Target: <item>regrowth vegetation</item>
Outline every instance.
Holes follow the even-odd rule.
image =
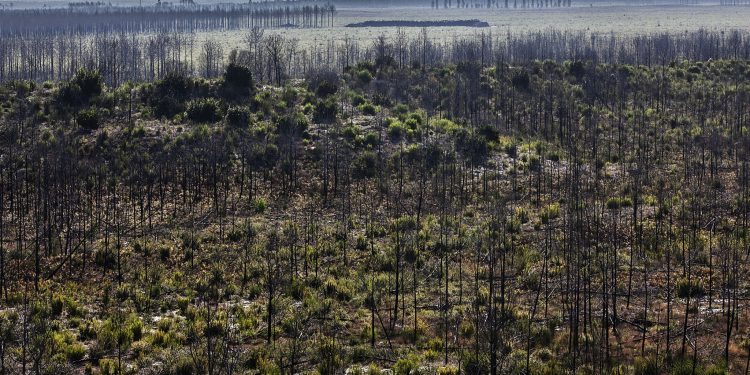
[[[148,83],[109,85],[100,72],[84,69],[59,82],[12,81],[0,89],[0,373],[136,373],[153,370],[169,374],[290,373],[374,373],[391,368],[395,374],[716,373],[746,371],[748,360],[748,222],[750,211],[749,62],[742,60],[689,61],[678,58],[644,64],[602,63],[591,60],[510,62],[507,54],[469,54],[445,64],[414,54],[407,60],[382,39],[380,54],[340,69],[310,69],[297,81],[271,62],[264,79],[241,62],[257,58],[251,53],[222,68],[210,80],[173,72]]]

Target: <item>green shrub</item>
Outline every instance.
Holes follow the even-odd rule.
[[[401,358],[394,364],[393,371],[395,375],[410,375],[414,371],[419,368],[420,361],[418,357],[413,354],[408,355],[408,356]]]
[[[317,96],[321,98],[326,98],[334,94],[338,91],[338,87],[335,83],[328,80],[323,80],[318,86],[315,91]]]
[[[101,359],[99,362],[100,372],[101,370],[101,375],[116,375],[121,373],[116,359]]]
[[[555,162],[556,162],[560,161],[561,157],[561,155],[559,151],[551,151],[546,154],[548,160]]]
[[[555,203],[550,205],[543,208],[540,213],[540,219],[543,224],[546,224],[555,219],[559,217],[560,213],[560,203]]]
[[[228,126],[235,128],[245,128],[249,125],[250,113],[249,109],[247,107],[233,106],[227,110],[227,113],[225,119]]]
[[[89,321],[86,321],[79,325],[78,330],[78,340],[83,341],[95,339],[97,335],[97,328],[93,322]]]
[[[634,365],[634,375],[659,375],[659,368],[658,363],[655,357],[650,356],[648,357],[639,357],[635,358]]]
[[[404,125],[410,129],[413,130],[417,130],[419,126],[419,121],[413,118],[409,118],[404,121]]]
[[[338,373],[339,368],[343,365],[340,356],[341,350],[337,347],[336,343],[333,339],[325,338],[319,339],[318,348],[318,370],[320,374],[331,374]]]
[[[158,118],[164,117],[171,118],[185,110],[184,101],[190,96],[194,82],[190,78],[178,73],[169,73],[166,77],[161,80],[157,81],[153,84],[153,90],[150,94],[150,104],[154,109],[154,115]]]
[[[435,128],[437,132],[442,133],[452,133],[458,131],[461,127],[452,121],[448,119],[439,119],[432,122],[432,126]]]
[[[295,113],[289,114],[279,118],[277,124],[277,132],[282,135],[289,136],[302,136],[307,130],[309,125],[306,117],[300,111]]]
[[[172,375],[192,375],[197,373],[194,367],[194,362],[192,358],[188,356],[184,355],[176,359],[171,365],[168,370],[167,374]]]
[[[517,73],[512,76],[511,81],[512,85],[517,89],[524,90],[528,89],[530,85],[530,77],[527,71],[523,70],[523,71]]]
[[[262,197],[256,197],[253,201],[253,206],[254,210],[257,214],[261,214],[265,211],[267,207],[267,203],[265,199]]]
[[[483,137],[475,133],[464,130],[458,133],[455,141],[457,150],[466,160],[475,165],[483,164],[489,154],[489,147],[486,139]]]
[[[388,119],[387,121],[388,125],[387,129],[387,133],[390,138],[395,140],[399,139],[403,137],[408,133],[408,129],[403,123],[396,119]]]
[[[154,93],[156,97],[170,97],[178,100],[182,100],[188,97],[194,83],[191,78],[177,72],[170,72],[162,79],[155,82],[153,88]]]
[[[315,108],[313,116],[313,120],[317,123],[329,123],[334,122],[338,113],[338,106],[334,100],[329,99],[319,102]]]
[[[187,107],[187,118],[196,123],[200,123],[213,122],[217,121],[221,118],[219,101],[213,98],[203,98],[188,102]]]
[[[671,375],[693,375],[697,373],[693,371],[693,362],[689,360],[678,360],[672,367]]]
[[[705,295],[705,291],[702,285],[699,280],[694,279],[689,281],[686,279],[682,279],[677,282],[678,297],[683,298],[692,297],[701,297]]]
[[[409,110],[409,107],[405,104],[402,103],[395,106],[393,110],[393,113],[401,116],[407,114]]]
[[[230,63],[227,67],[223,76],[223,80],[224,88],[228,90],[230,94],[241,95],[248,94],[253,85],[253,79],[252,74],[249,68],[232,63]]]
[[[77,124],[81,127],[88,130],[95,130],[99,128],[99,116],[98,111],[94,108],[90,108],[79,111],[75,118]]]
[[[176,115],[184,111],[185,109],[184,103],[175,98],[171,96],[161,96],[156,98],[154,102],[152,103],[154,111],[154,115],[158,118],[164,117],[167,118],[172,118]]]
[[[580,79],[584,76],[586,72],[586,68],[582,61],[576,61],[569,65],[569,73],[578,79]]]
[[[112,268],[116,264],[117,260],[116,253],[111,249],[107,249],[101,248],[96,251],[94,258],[95,264],[103,268]]]
[[[532,155],[529,160],[529,170],[534,171],[539,171],[541,168],[541,161],[540,157],[536,155]]]
[[[478,357],[473,351],[464,351],[461,355],[461,359],[463,363],[464,370],[466,374],[485,374],[489,373],[489,364],[486,357],[482,356],[481,353]],[[510,374],[516,374],[515,372]]]
[[[128,323],[128,328],[130,337],[135,341],[140,340],[143,336],[144,323],[136,316],[131,316]]]
[[[102,78],[98,70],[93,70],[79,69],[72,81],[72,83],[79,87],[84,100],[87,100],[102,93],[103,85]]]
[[[463,320],[460,325],[459,328],[460,333],[463,338],[468,338],[466,339],[473,337],[475,333],[475,329],[474,325],[471,321],[467,320]]]
[[[522,224],[528,223],[528,222],[530,218],[529,212],[526,208],[520,207],[516,207],[514,211],[514,215],[521,223]]]
[[[378,93],[373,96],[372,101],[375,105],[378,105],[383,107],[390,108],[393,104],[391,99],[390,96],[384,94]]]
[[[86,353],[86,347],[78,342],[73,344],[69,345],[65,348],[65,354],[67,358],[70,362],[76,362],[81,360],[85,357]]]
[[[81,104],[82,100],[82,96],[80,88],[76,85],[69,82],[69,83],[62,84],[56,95],[55,99],[57,103],[62,106],[75,106]]]
[[[370,151],[365,151],[359,155],[353,160],[352,165],[352,178],[357,179],[371,178],[375,176],[377,171],[377,155]]]
[[[632,206],[632,201],[630,198],[626,197],[622,198],[614,197],[613,198],[609,198],[606,203],[606,207],[611,210],[616,210],[621,208],[630,207]]]
[[[358,109],[365,115],[372,116],[376,115],[378,111],[377,107],[370,103],[364,103],[360,105],[359,104]]]
[[[353,93],[351,97],[351,102],[353,106],[358,107],[363,104],[366,103],[366,100],[361,94],[357,93]]]
[[[75,76],[68,82],[63,85],[57,94],[56,98],[59,104],[69,106],[74,106],[88,103],[92,99],[102,93],[103,87],[102,78],[99,72],[95,70],[88,70],[82,68],[76,72]]]
[[[57,295],[52,298],[50,309],[51,315],[57,317],[61,315],[63,311],[64,301],[63,297],[58,295]]]
[[[360,82],[364,84],[368,84],[372,81],[373,77],[371,73],[368,70],[364,69],[357,72],[357,78]]]
[[[632,207],[633,203],[631,198],[627,197],[625,197],[620,199],[620,207],[624,207],[622,208],[628,207]]]

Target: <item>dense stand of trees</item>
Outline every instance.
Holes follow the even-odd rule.
[[[162,366],[166,373],[232,373],[252,369],[265,373],[291,373],[314,369],[323,374],[342,373],[349,365],[378,364],[405,375],[425,364],[444,373],[495,374],[563,373],[702,373],[706,367],[747,372],[748,296],[750,138],[747,125],[750,116],[746,33],[697,32],[681,36],[638,36],[623,41],[552,32],[522,37],[492,38],[485,36],[440,44],[427,38],[379,38],[373,46],[335,45],[337,59],[307,67],[305,81],[292,84],[294,47],[278,35],[265,36],[256,28],[247,50],[232,52],[228,67],[205,64],[221,79],[206,81],[173,71],[150,84],[103,87],[101,75],[83,69],[61,84],[10,83],[2,86],[0,132],[0,294],[0,372],[59,373],[89,364],[109,373],[123,373],[125,364],[142,367]],[[276,87],[260,88],[252,85],[252,74]]]
[[[430,4],[431,8],[440,9],[449,9],[454,8],[458,9],[467,8],[480,8],[488,9],[511,8],[533,9],[571,7],[572,5],[572,0],[454,0],[431,0]]]
[[[165,33],[149,36],[110,34],[91,36],[61,34],[57,36],[20,36],[0,38],[0,82],[23,79],[39,81],[69,79],[81,68],[99,70],[108,85],[116,86],[126,81],[153,81],[173,72],[190,75],[213,77],[229,63],[238,61],[252,69],[257,81],[280,83],[281,77],[302,78],[312,71],[321,70],[339,71],[363,61],[373,61],[385,53],[394,56],[400,68],[416,64],[431,67],[475,59],[485,66],[498,56],[504,61],[523,64],[538,60],[588,60],[600,63],[641,64],[651,66],[681,59],[700,61],[750,58],[750,35],[747,31],[735,30],[723,32],[703,30],[685,33],[624,36],[578,32],[547,31],[524,34],[484,34],[448,40],[431,35],[428,28],[412,38],[401,32],[387,44],[382,37],[372,42],[364,42],[349,38],[333,39],[321,44],[306,44],[265,31],[260,27],[254,27],[247,34],[240,46],[229,46],[213,39],[198,41],[194,34]]]
[[[196,5],[134,7],[80,7],[8,10],[0,11],[0,35],[4,38],[14,36],[55,36],[67,34],[84,35],[92,34],[101,35],[124,33],[128,35],[144,33],[188,33],[204,31],[248,29],[254,27],[274,28],[285,27],[297,27],[312,28],[329,27],[333,25],[336,9],[333,4],[302,1],[286,2],[274,2],[248,4]]]

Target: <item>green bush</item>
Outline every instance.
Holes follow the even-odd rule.
[[[64,302],[63,297],[57,295],[53,297],[51,302],[50,311],[52,315],[53,316],[57,317],[61,315],[63,311]]]
[[[373,77],[371,73],[368,70],[364,69],[357,72],[357,78],[360,82],[364,84],[368,84],[372,81]]]
[[[79,325],[78,330],[78,340],[84,341],[89,340],[95,339],[97,335],[97,328],[93,322],[89,321],[86,321]]]
[[[334,100],[329,99],[319,102],[315,109],[313,119],[316,123],[330,123],[334,122],[338,113],[338,106]]]
[[[370,151],[365,151],[359,155],[353,160],[352,165],[352,178],[357,179],[371,178],[375,176],[377,171],[377,155]]]
[[[267,207],[267,203],[265,199],[261,197],[256,197],[253,201],[253,206],[254,210],[257,214],[261,214],[265,211]]]
[[[511,81],[512,85],[517,89],[524,90],[528,89],[530,85],[530,77],[528,72],[524,70],[525,71],[518,72],[512,76]]]
[[[650,356],[648,357],[639,357],[635,358],[634,365],[634,375],[659,375],[659,370],[658,363],[655,357]]]
[[[456,139],[456,149],[466,160],[475,165],[483,164],[489,154],[489,147],[486,139],[478,134],[464,130],[458,133]]]
[[[96,108],[90,108],[79,111],[75,119],[77,124],[81,127],[88,130],[95,130],[99,128],[99,115]]]
[[[277,125],[277,132],[282,135],[289,136],[302,136],[307,130],[309,125],[306,117],[300,111],[295,113],[289,114],[279,118]]]
[[[194,363],[193,359],[188,356],[181,356],[176,360],[175,360],[169,368],[167,374],[172,375],[192,375],[197,373],[194,367]]]
[[[357,107],[367,102],[366,101],[366,100],[361,94],[355,93],[353,95],[352,93],[351,101],[352,105]]]
[[[170,73],[164,78],[158,81],[153,84],[153,89],[149,96],[151,98],[150,103],[154,110],[154,115],[158,118],[164,117],[171,118],[185,110],[184,102],[191,94],[194,83],[190,78],[178,73]]]
[[[213,98],[203,98],[188,102],[187,107],[187,118],[194,122],[199,123],[214,122],[219,120],[221,116],[220,111],[220,102]]]
[[[162,96],[156,98],[152,104],[153,106],[154,115],[158,118],[172,118],[185,110],[185,106],[183,102],[171,96]]]
[[[80,88],[76,85],[71,83],[66,83],[61,86],[56,95],[55,99],[58,104],[62,106],[75,106],[80,104],[82,100],[82,96]]]
[[[72,83],[79,87],[84,100],[87,100],[101,94],[103,87],[102,78],[99,72],[94,70],[79,69],[72,81]]]
[[[70,362],[76,362],[81,360],[85,357],[86,353],[86,347],[79,343],[73,343],[75,344],[68,345],[65,350],[65,354],[67,358]]]
[[[337,347],[336,343],[333,339],[325,338],[321,338],[318,344],[318,370],[320,374],[331,374],[338,373],[339,368],[342,366],[342,361],[340,357],[341,350]]]
[[[144,324],[139,318],[135,316],[131,316],[128,322],[129,336],[135,341],[140,340],[143,336]]]
[[[121,373],[116,359],[101,359],[99,362],[100,372],[101,370],[101,375],[116,375]]]
[[[705,295],[705,291],[702,285],[699,280],[694,279],[689,281],[685,279],[677,281],[678,297],[683,298],[692,297],[701,297]]]
[[[582,61],[576,61],[569,65],[569,73],[578,79],[580,79],[584,76],[586,72],[586,68]]]
[[[335,83],[328,80],[323,80],[318,86],[315,91],[317,96],[321,98],[326,98],[334,94],[338,91],[338,87]]]
[[[76,106],[88,103],[92,99],[100,95],[103,90],[102,78],[98,71],[92,70],[80,69],[71,80],[61,86],[57,94],[56,99],[59,104],[66,106]]]
[[[107,249],[101,248],[96,251],[94,258],[95,265],[105,268],[112,268],[117,262],[117,258],[115,252],[111,249]]]
[[[560,213],[560,203],[555,203],[543,208],[540,213],[540,219],[543,224],[546,224],[555,219],[559,217]]]
[[[420,362],[419,358],[416,355],[412,354],[405,357],[401,358],[394,364],[393,371],[395,375],[410,375],[414,371],[418,369]]]
[[[378,145],[380,142],[380,135],[376,132],[372,131],[365,134],[363,142],[366,146],[374,147]]]
[[[401,103],[401,104],[396,105],[393,110],[393,113],[398,115],[401,116],[407,114],[409,110],[409,107],[405,104]]]
[[[388,126],[387,129],[387,133],[390,138],[395,140],[399,139],[403,137],[408,133],[408,129],[403,123],[396,119],[388,119],[387,122]]]
[[[516,207],[514,211],[514,215],[521,223],[522,224],[528,223],[530,216],[529,212],[526,208],[520,207]]]
[[[621,208],[630,207],[632,206],[632,201],[630,198],[626,197],[622,198],[614,197],[613,198],[609,198],[606,203],[606,207],[611,210],[616,210]]]
[[[372,116],[377,114],[378,110],[378,107],[370,103],[364,103],[360,105],[359,104],[358,109],[365,115]]]
[[[480,354],[479,358],[473,351],[465,351],[461,354],[464,370],[466,374],[485,374],[489,373],[489,364],[486,357],[485,357]],[[516,374],[515,372],[511,372],[511,374]]]
[[[178,100],[182,100],[188,97],[191,91],[191,89],[194,83],[191,78],[176,72],[171,72],[162,79],[155,82],[153,88],[153,92],[156,97],[170,97]]]
[[[252,74],[249,68],[232,63],[230,63],[227,67],[223,76],[225,86],[236,89],[249,90],[253,85],[253,79]]]
[[[249,125],[250,113],[249,109],[247,107],[233,106],[227,110],[227,113],[225,119],[228,126],[235,128],[245,128]]]

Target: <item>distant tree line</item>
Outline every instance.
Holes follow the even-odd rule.
[[[173,73],[211,77],[218,75],[228,63],[235,62],[249,67],[258,81],[280,83],[285,78],[303,78],[313,71],[341,71],[360,62],[391,56],[397,66],[418,66],[433,67],[474,59],[485,65],[497,60],[521,63],[543,60],[558,61],[588,59],[595,62],[651,65],[666,64],[681,59],[695,61],[750,58],[750,33],[742,30],[723,32],[703,30],[680,34],[657,34],[621,37],[616,35],[552,30],[522,34],[482,34],[449,40],[436,37],[427,29],[411,37],[401,30],[391,39],[381,36],[374,42],[364,42],[348,38],[341,40],[330,39],[327,43],[303,45],[297,40],[275,35],[266,35],[261,27],[254,27],[248,32],[242,45],[230,48],[214,40],[198,42],[194,34],[164,33],[153,35],[102,34],[90,37],[79,34],[8,36],[0,39],[0,81],[23,80],[45,81],[71,78],[80,68],[98,70],[108,85],[116,86],[125,81],[152,81]]]
[[[283,6],[278,2],[247,4],[171,6],[166,5],[147,7],[82,7],[8,10],[0,11],[0,36],[6,37],[15,36],[74,34],[93,34],[189,32],[245,29],[255,27],[273,28],[286,27],[318,28],[333,26],[337,7],[329,3],[322,4],[304,1],[285,2]]]
[[[572,4],[572,0],[487,0],[431,0],[430,4],[432,8],[437,9],[442,8],[447,9],[454,8],[458,9],[465,8],[484,8],[488,9],[499,8],[549,8],[570,7]]]

